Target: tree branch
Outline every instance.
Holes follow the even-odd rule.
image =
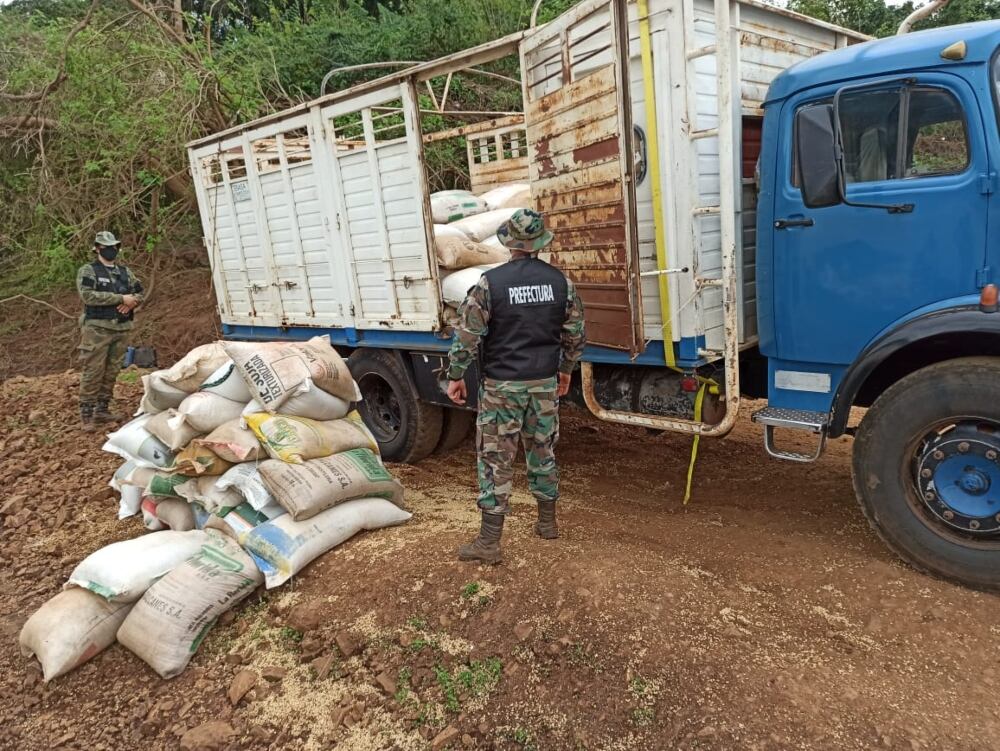
[[[71,320],[76,320],[77,316],[72,315],[65,312],[50,303],[22,294],[18,294],[13,296],[1,299],[0,300],[0,304],[10,302],[19,299],[24,299],[47,307],[58,313],[60,315]]]

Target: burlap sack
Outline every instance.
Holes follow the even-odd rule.
[[[187,480],[173,488],[176,494],[186,500],[191,504],[200,504],[205,511],[222,516],[239,505],[244,501],[243,496],[233,488],[221,485],[224,477],[206,476],[191,478],[183,478]],[[237,467],[250,465],[236,465],[233,469]]]
[[[233,464],[248,461],[255,461],[264,457],[265,452],[253,431],[242,425],[242,419],[238,418],[225,423],[203,438],[196,439],[193,445],[204,447],[211,451],[220,458]]]
[[[112,603],[100,596],[73,586],[54,596],[40,607],[25,623],[20,633],[19,642],[22,655],[26,657],[36,656],[41,664],[45,683],[64,674],[84,663],[114,643],[118,629],[132,607],[130,603]]]
[[[263,343],[229,342],[225,344],[226,351],[240,370],[254,397],[270,412],[277,412],[282,403],[291,396],[308,390],[310,382],[325,391],[347,401],[359,401],[361,396],[345,362],[331,345],[328,337],[318,336],[304,342],[275,342]]]
[[[259,465],[259,474],[264,484],[277,501],[296,520],[307,519],[332,506],[361,497],[375,497],[387,499],[400,506],[403,500],[403,487],[386,469],[377,455],[368,449],[356,449],[324,458],[313,459],[300,464],[290,464],[275,460],[266,460]]]
[[[169,471],[188,476],[200,476],[205,475],[220,476],[232,466],[231,462],[226,461],[218,456],[206,446],[194,443],[177,453],[174,464]]]
[[[207,541],[197,553],[165,575],[149,588],[125,619],[117,635],[119,641],[148,664],[163,678],[172,678],[182,672],[217,618],[251,593],[264,579],[251,558],[233,541],[214,531],[206,531]]]
[[[178,419],[179,415],[176,409],[171,408],[153,415],[145,424],[145,429],[173,451],[177,451],[188,445],[191,441],[202,433],[183,419]]]
[[[190,531],[196,529],[194,513],[187,501],[179,499],[166,498],[159,501],[156,507],[156,518],[163,523],[173,531]]]
[[[452,237],[435,238],[436,257],[440,266],[447,269],[463,269],[468,267],[502,263],[510,259],[510,252],[505,248],[490,247],[478,242]]]
[[[355,411],[340,420],[318,421],[300,417],[262,413],[246,416],[245,420],[264,447],[271,458],[291,463],[300,464],[309,459],[320,458],[359,448],[368,448],[377,452],[379,448],[374,437],[365,425],[359,413]]]

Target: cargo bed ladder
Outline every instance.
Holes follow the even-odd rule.
[[[718,424],[604,409],[594,396],[592,365],[582,363],[583,391],[588,408],[600,419],[695,435],[720,436],[729,433],[737,420],[740,403],[737,274],[737,244],[742,226],[740,213],[738,141],[741,121],[741,98],[739,84],[739,5],[737,0],[714,0],[714,43],[697,46],[694,0],[673,0],[665,10],[670,43],[657,48],[667,53],[669,61],[669,86],[652,87],[669,97],[669,121],[661,131],[670,145],[665,181],[672,207],[653,207],[655,211],[667,208],[665,216],[672,217],[666,243],[665,258],[679,258],[678,248],[689,245],[694,262],[693,288],[679,297],[693,299],[706,289],[721,288],[724,337],[722,352],[702,350],[699,354],[712,359],[721,356],[725,365],[726,414]],[[695,62],[710,56],[716,60],[717,120],[715,126],[699,128]],[[711,216],[719,216],[722,272],[719,278],[699,276],[697,265],[700,236],[699,220]],[[719,171],[719,202],[710,206],[700,203],[698,185],[699,142],[717,138]],[[649,53],[649,1],[638,0],[639,24],[644,57]],[[680,299],[664,307],[664,316],[676,314],[675,328],[685,304]],[[677,271],[661,263],[657,274],[671,274]],[[647,101],[645,107],[655,115],[655,102]],[[651,67],[644,64],[644,78],[652,74]],[[673,341],[664,341],[664,347],[673,347]]]

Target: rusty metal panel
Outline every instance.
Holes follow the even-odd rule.
[[[638,353],[643,348],[632,213],[632,192],[628,176],[632,164],[621,156],[631,136],[627,110],[620,105],[628,99],[627,85],[622,78],[619,2],[584,3],[571,14],[548,24],[542,33],[522,44],[522,74],[525,78],[529,173],[534,207],[542,213],[555,236],[549,260],[573,280],[585,304],[588,342]],[[553,41],[560,39],[561,55]]]

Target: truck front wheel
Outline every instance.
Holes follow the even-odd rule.
[[[361,391],[362,400],[359,404],[359,412],[378,442],[382,456],[386,461],[414,463],[426,458],[435,448],[441,436],[443,413],[442,407],[420,400],[408,373],[394,353],[359,348],[348,358],[348,366]]]
[[[901,557],[919,569],[979,589],[1000,590],[1000,400],[997,396],[1000,379],[1000,359],[984,357],[971,357],[947,361],[921,369],[895,383],[870,408],[859,428],[853,450],[853,478],[855,490],[867,518],[881,538]]]

